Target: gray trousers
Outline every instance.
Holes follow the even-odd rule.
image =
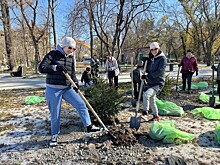
[[[156,103],[156,91],[152,88],[150,88],[146,90],[143,94],[143,111],[144,111],[148,112],[151,107],[151,109],[152,111],[155,116],[158,116],[158,109]]]

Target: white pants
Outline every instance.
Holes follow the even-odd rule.
[[[143,111],[144,111],[148,112],[151,107],[151,109],[152,111],[155,116],[158,116],[158,109],[156,103],[156,92],[153,88],[149,88],[148,90],[143,93]]]

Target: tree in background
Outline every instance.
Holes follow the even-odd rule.
[[[13,71],[11,70],[13,70],[15,66],[15,62],[13,56],[13,54],[12,49],[13,51],[12,38],[11,29],[10,18],[9,9],[7,0],[2,0],[0,1],[1,7],[1,15],[2,13],[1,19],[3,23],[4,33],[5,41],[6,51],[8,59],[8,62],[9,70]]]
[[[38,73],[39,54],[39,42],[43,36],[44,36],[46,31],[48,30],[49,23],[50,7],[49,9],[50,0],[48,0],[48,5],[47,9],[48,9],[46,16],[46,21],[42,23],[44,25],[37,24],[37,14],[38,4],[38,0],[31,1],[15,0],[15,2],[18,6],[25,22],[30,34],[31,38],[32,39],[35,51],[35,64],[34,62],[35,73]],[[28,8],[31,12],[32,13],[27,13]],[[32,19],[31,17],[32,15]]]

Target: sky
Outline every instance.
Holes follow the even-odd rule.
[[[74,6],[74,0],[56,0],[55,16],[56,26],[57,37],[58,41],[64,36],[65,36],[66,28],[64,26],[68,20],[67,19],[66,17],[68,13],[72,8],[70,7]],[[42,6],[46,7],[47,5],[47,0],[39,0],[39,6]],[[166,3],[173,4],[177,2],[177,0],[165,0]],[[14,17],[12,12],[10,12],[11,19],[12,18]],[[0,29],[3,29],[1,25],[0,23]],[[13,25],[13,21],[11,21],[12,23]]]

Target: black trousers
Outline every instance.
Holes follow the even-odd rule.
[[[115,76],[115,71],[108,71],[108,75],[109,83],[110,86],[113,86],[113,79],[114,81],[114,85],[117,89],[118,85],[118,76]]]
[[[182,82],[183,84],[182,88],[185,92],[186,86],[186,78],[187,80],[188,90],[191,90],[192,77],[194,72],[190,72],[188,73],[182,73]]]

